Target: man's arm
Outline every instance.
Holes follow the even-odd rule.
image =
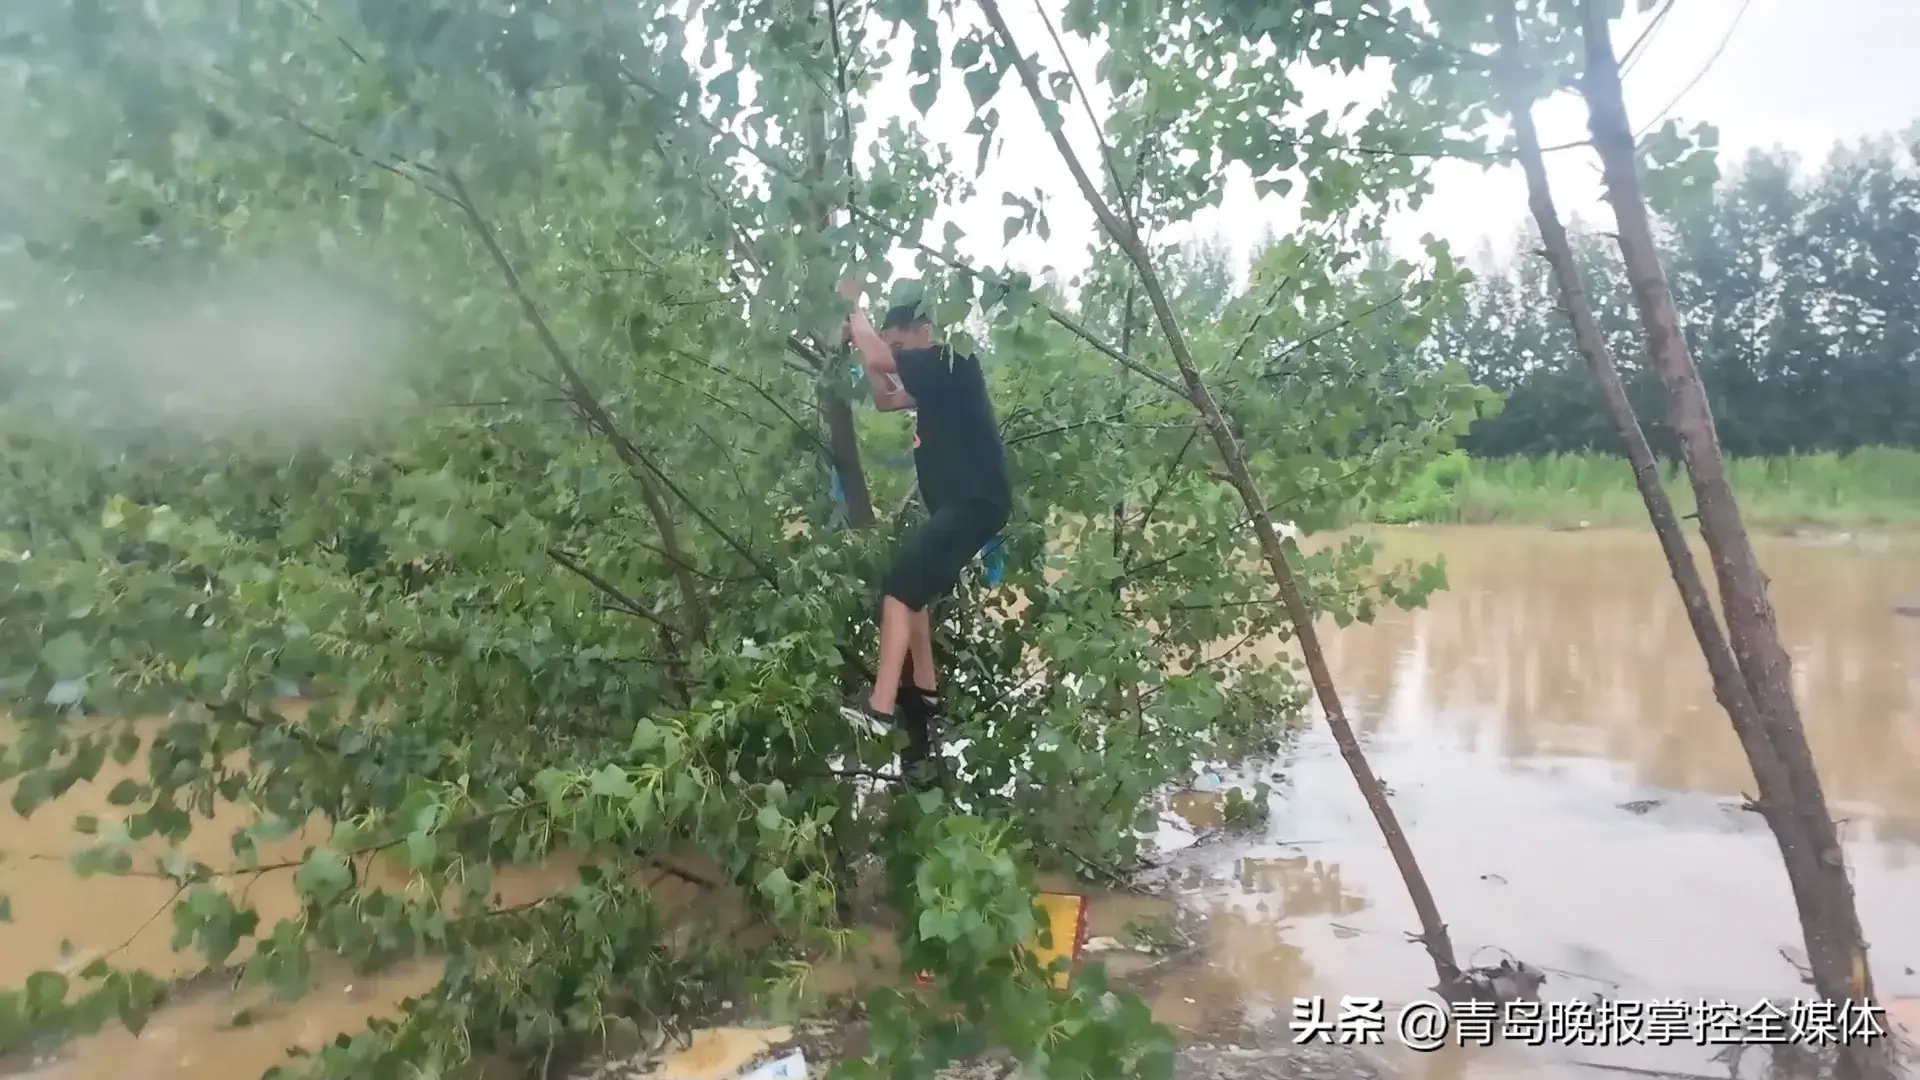
[[[856,309],[848,319],[847,332],[860,356],[876,408],[884,412],[898,411],[915,408],[917,404],[900,383],[896,361],[892,351],[880,338],[865,315]]]
[[[888,412],[915,409],[917,404],[901,383],[897,376],[879,372],[868,366],[866,372],[870,390],[877,411]]]

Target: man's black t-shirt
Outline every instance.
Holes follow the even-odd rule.
[[[922,495],[930,511],[967,498],[981,499],[1003,509],[1011,508],[1011,489],[1004,448],[980,366],[974,356],[940,347],[895,351],[899,380],[918,406],[914,450],[917,476]]]

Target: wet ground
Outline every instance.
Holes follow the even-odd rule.
[[[1736,808],[1751,779],[1727,723],[1712,702],[1701,662],[1651,537],[1634,532],[1462,528],[1386,532],[1389,558],[1446,558],[1452,587],[1426,611],[1389,613],[1377,624],[1328,634],[1334,669],[1376,770],[1387,783],[1463,960],[1485,964],[1508,952],[1548,972],[1543,998],[1723,1000],[1737,1005],[1807,996],[1797,972],[1798,929],[1777,851],[1760,821]],[[1095,898],[1093,935],[1121,938],[1126,926],[1179,919],[1193,946],[1169,959],[1118,949],[1113,967],[1144,990],[1159,1016],[1189,1038],[1181,1075],[1222,1080],[1276,1076],[1358,1076],[1371,1067],[1433,1080],[1629,1075],[1636,1069],[1725,1077],[1729,1069],[1696,1047],[1503,1048],[1365,1057],[1291,1048],[1288,1024],[1296,995],[1356,995],[1399,1004],[1425,995],[1434,972],[1405,936],[1417,923],[1377,831],[1332,744],[1315,725],[1283,762],[1269,824],[1249,835],[1221,835],[1174,853],[1152,883],[1169,901],[1114,894]],[[1903,543],[1832,543],[1779,539],[1761,545],[1807,725],[1844,838],[1881,992],[1891,998],[1920,998],[1920,620],[1897,616],[1895,598],[1920,594],[1920,547]],[[212,1001],[159,1016],[141,1039],[109,1034],[43,1072],[61,1080],[252,1080],[288,1044],[326,1038],[431,977],[418,972],[348,989],[343,982],[293,1012],[235,1031],[230,1004]],[[135,934],[152,905],[116,885],[109,904],[96,884],[77,889],[57,863],[25,863],[7,872],[17,922],[0,927],[0,984],[48,962],[63,935],[105,949],[132,935],[131,952],[164,956],[166,928]],[[5,848],[57,849],[47,821],[0,823]],[[1204,796],[1182,800],[1199,832],[1212,825]],[[839,1034],[815,1032],[816,1055],[832,1052]]]

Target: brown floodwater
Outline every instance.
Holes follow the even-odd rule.
[[[1507,952],[1550,973],[1543,997],[1754,1001],[1805,994],[1796,975],[1798,928],[1778,854],[1759,820],[1735,807],[1752,780],[1725,719],[1713,703],[1701,662],[1652,539],[1638,532],[1463,528],[1389,530],[1383,536],[1389,558],[1446,558],[1452,587],[1421,612],[1389,611],[1375,624],[1325,634],[1345,702],[1398,809],[1463,961],[1488,963]],[[1418,923],[1372,821],[1323,728],[1312,725],[1283,762],[1270,823],[1255,835],[1215,839],[1173,855],[1165,882],[1184,906],[1203,913],[1200,959],[1151,984],[1151,1003],[1163,1020],[1195,1034],[1218,1030],[1224,1017],[1285,1028],[1296,995],[1357,995],[1402,1002],[1425,995],[1433,970],[1406,936]],[[1888,996],[1920,996],[1920,619],[1896,617],[1895,599],[1920,595],[1920,547],[1825,545],[1776,540],[1761,544],[1813,748],[1844,837],[1881,991]],[[12,896],[16,921],[0,926],[0,985],[18,985],[28,972],[113,951],[119,961],[177,973],[163,907],[172,888],[160,880],[74,881],[57,857],[71,846],[74,813],[102,813],[112,775],[26,821],[0,815],[0,888]],[[140,1038],[112,1031],[33,1072],[57,1080],[253,1080],[291,1045],[314,1046],[431,984],[435,971],[425,964],[372,979],[332,978],[306,1002],[266,1008],[206,993],[161,1013]],[[1699,1049],[1502,1049],[1405,1056],[1402,1066],[1427,1080],[1585,1074],[1574,1060],[1725,1076]],[[1095,894],[1091,934],[1111,936],[1166,915],[1165,907],[1135,896]],[[268,874],[249,886],[269,922],[290,904],[288,882]],[[503,893],[534,896],[566,876],[560,869],[506,877]],[[1213,826],[1205,798],[1178,803],[1199,825]],[[739,1057],[711,1040],[699,1049],[709,1058]],[[199,856],[217,865],[224,834]],[[689,1060],[675,1075],[708,1075]]]
[[[1807,997],[1791,958],[1802,956],[1797,920],[1777,849],[1759,818],[1736,808],[1752,777],[1727,721],[1713,701],[1703,663],[1651,535],[1635,531],[1559,532],[1478,527],[1387,530],[1380,534],[1388,558],[1445,559],[1451,588],[1422,611],[1388,613],[1372,625],[1325,634],[1344,702],[1397,809],[1463,962],[1492,963],[1509,954],[1548,971],[1543,998],[1726,1000],[1747,1008],[1763,998]],[[1810,741],[1845,845],[1881,994],[1920,997],[1920,620],[1895,615],[1895,598],[1920,594],[1920,546],[1887,543],[1869,547],[1772,539],[1759,541]],[[1294,995],[1355,995],[1403,1002],[1424,995],[1434,973],[1422,950],[1405,939],[1419,924],[1374,823],[1322,725],[1303,734],[1261,839],[1211,851],[1204,844],[1174,861],[1170,881],[1211,919],[1220,963],[1202,991],[1286,1020]],[[1538,1050],[1506,1048],[1407,1057],[1415,1076],[1597,1075],[1574,1061],[1725,1076],[1701,1048]]]

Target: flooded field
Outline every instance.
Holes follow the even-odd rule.
[[[1651,537],[1634,532],[1459,529],[1395,530],[1385,535],[1389,558],[1446,558],[1452,587],[1423,612],[1390,612],[1377,624],[1327,635],[1346,702],[1401,815],[1464,961],[1488,962],[1506,951],[1550,972],[1544,997],[1725,999],[1740,1004],[1805,994],[1795,970],[1799,934],[1778,852],[1758,819],[1735,808],[1752,781],[1706,676]],[[1173,857],[1161,882],[1180,904],[1206,915],[1195,963],[1153,985],[1149,999],[1166,1022],[1198,1035],[1228,1020],[1285,1026],[1294,995],[1366,995],[1397,1002],[1423,995],[1433,971],[1405,934],[1418,924],[1372,821],[1330,741],[1315,727],[1277,768],[1285,775],[1262,833],[1202,843]],[[1775,541],[1762,546],[1811,739],[1844,833],[1881,991],[1891,997],[1920,995],[1920,619],[1896,616],[1896,598],[1920,595],[1920,550]],[[305,1003],[234,1026],[235,1005],[216,995],[161,1014],[140,1039],[110,1033],[58,1063],[2,1063],[60,1080],[252,1080],[292,1043],[315,1044],[426,985],[433,973],[424,967],[358,983],[340,979]],[[162,880],[76,883],[59,861],[14,861],[3,871],[16,922],[0,926],[0,983],[59,961],[61,939],[167,971],[167,920],[144,924],[172,888]],[[1643,1048],[1406,1055],[1408,1074],[1432,1078],[1585,1075],[1577,1060],[1725,1076],[1700,1050]],[[57,854],[68,845],[65,814],[44,813],[28,823],[0,817],[0,848]],[[1092,933],[1105,936],[1164,907],[1137,896],[1096,896]],[[287,888],[269,877],[255,883],[256,899]]]
[[[1800,933],[1776,846],[1757,816],[1736,809],[1752,778],[1728,723],[1713,701],[1704,667],[1650,534],[1461,528],[1397,530],[1384,534],[1389,557],[1447,559],[1451,588],[1424,611],[1390,613],[1375,625],[1327,635],[1334,670],[1375,768],[1388,786],[1464,962],[1494,963],[1503,950],[1550,971],[1543,998],[1724,999],[1746,1008],[1765,997],[1807,997],[1795,968]],[[1896,616],[1894,598],[1920,591],[1920,552],[1774,540],[1761,543],[1810,738],[1846,845],[1880,991],[1889,998],[1920,995],[1920,620]],[[1363,995],[1404,1002],[1434,981],[1424,953],[1403,936],[1419,926],[1370,815],[1323,728],[1304,735],[1262,839],[1228,849],[1198,848],[1172,866],[1170,884],[1213,918],[1224,997],[1284,1018],[1294,994]],[[1696,1048],[1515,1051],[1409,1057],[1413,1073],[1433,1077],[1561,1074],[1576,1059],[1726,1077]]]

